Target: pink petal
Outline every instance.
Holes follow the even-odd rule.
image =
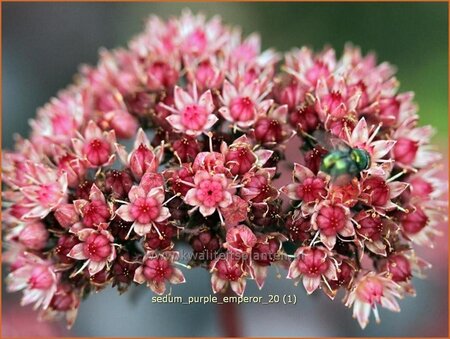
[[[390,151],[394,146],[396,142],[395,140],[379,140],[371,143],[372,151],[372,157],[376,159],[380,159]]]
[[[246,280],[247,279],[241,278],[236,281],[231,281],[230,284],[232,289],[237,295],[242,296],[244,293],[246,285]]]
[[[314,277],[303,276],[303,284],[308,294],[312,294],[320,285],[320,280],[321,280],[320,276]]]
[[[388,184],[390,191],[390,199],[393,199],[401,195],[409,186],[409,184],[407,183],[401,182],[397,182],[395,181]]]
[[[123,220],[129,222],[135,221],[133,220],[135,219],[131,216],[130,211],[130,205],[128,204],[127,204],[120,206],[115,213]]]
[[[166,207],[162,207],[160,213],[160,214],[156,220],[155,218],[155,222],[161,222],[167,219],[171,216],[169,209]]]
[[[164,281],[162,282],[149,282],[149,286],[152,291],[157,294],[160,295],[164,294],[165,290],[166,290],[166,286]]]
[[[325,236],[322,232],[320,235],[321,242],[330,250],[332,250],[336,242],[336,237],[335,235],[331,236]]]
[[[295,260],[290,264],[288,273],[287,278],[288,279],[297,279],[300,275],[301,274],[297,266],[297,264],[298,260]]]
[[[224,288],[227,282],[228,281],[220,279],[217,273],[213,273],[211,277],[211,283],[214,294],[215,293],[221,292]]]
[[[84,244],[82,243],[75,245],[68,254],[68,257],[70,257],[77,260],[85,260],[89,258],[84,254],[83,247],[84,249]]]
[[[361,118],[355,127],[351,135],[351,144],[355,146],[361,145],[366,143],[368,139],[368,131],[367,124],[365,118]]]
[[[179,114],[173,114],[165,118],[169,122],[172,127],[178,131],[184,131],[185,128],[184,127],[181,123],[181,118]]]
[[[215,107],[214,104],[211,92],[210,90],[209,90],[202,94],[202,95],[199,99],[199,104],[204,107],[205,107],[208,113],[212,113],[213,112]]]
[[[87,141],[90,141],[91,139],[98,138],[102,138],[102,132],[101,130],[94,121],[90,120],[88,124],[84,134]]]
[[[101,271],[106,265],[106,261],[102,261],[98,262],[90,261],[88,268],[89,274],[92,276]]]
[[[106,201],[104,196],[100,189],[94,184],[93,184],[90,191],[89,199],[92,201],[96,200],[100,200],[104,202]]]
[[[135,270],[134,279],[133,279],[135,283],[142,284],[147,281],[146,280],[142,272],[143,269],[141,265],[140,267],[139,267]]]
[[[174,99],[175,107],[180,111],[184,109],[187,105],[191,105],[195,103],[192,97],[185,91],[181,88],[177,86],[176,86],[174,90]]]
[[[298,182],[303,182],[306,178],[313,177],[314,177],[314,173],[308,168],[297,163],[294,164],[294,169],[293,173],[295,177],[296,178],[300,181]]]
[[[173,273],[169,280],[172,284],[180,284],[185,282],[185,278],[181,270],[177,268],[173,268]]]
[[[196,197],[196,191],[198,191],[194,188],[191,188],[187,193],[184,199],[184,202],[189,205],[194,206],[198,206],[199,204],[199,203]]]
[[[371,308],[370,304],[362,302],[361,302],[357,300],[354,304],[353,313],[353,317],[357,317],[356,318],[362,329],[363,329],[367,326]]]
[[[132,227],[134,230],[138,235],[143,236],[151,231],[151,229],[153,225],[151,224],[140,224],[136,220],[132,226]]]

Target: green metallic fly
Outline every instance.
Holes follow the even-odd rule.
[[[320,133],[315,132],[313,137],[317,144],[329,151],[322,159],[320,169],[321,171],[330,175],[332,182],[338,185],[344,185],[350,182],[353,178],[358,177],[361,172],[369,168],[371,163],[371,159],[369,153],[362,149],[349,147],[349,145],[342,140],[328,133]]]

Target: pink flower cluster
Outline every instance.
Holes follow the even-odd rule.
[[[430,145],[431,127],[417,127],[418,112],[411,93],[399,93],[394,68],[387,63],[377,64],[374,54],[362,55],[359,49],[348,44],[339,60],[331,47],[317,53],[305,47],[281,55],[272,50],[261,51],[260,38],[255,33],[244,39],[237,28],[225,26],[217,16],[211,19],[185,12],[180,17],[163,21],[156,16],[148,19],[144,32],[131,40],[128,48],[101,52],[97,67],[83,66],[75,82],[37,112],[29,139],[17,138],[15,151],[3,153],[4,204],[3,219],[5,246],[3,257],[11,269],[6,281],[9,291],[23,290],[22,304],[34,304],[47,319],[65,315],[70,326],[74,321],[81,299],[111,284],[123,293],[130,284],[145,284],[155,293],[164,294],[168,285],[186,282],[181,268],[202,267],[210,272],[214,294],[229,288],[241,296],[249,279],[262,288],[272,265],[287,270],[286,277],[304,285],[308,295],[320,289],[333,300],[342,289],[346,306],[351,307],[362,328],[366,326],[372,309],[378,321],[377,305],[398,312],[398,299],[415,292],[410,280],[430,265],[416,256],[412,246],[432,246],[446,203],[440,199],[446,184],[437,179],[439,154]],[[370,165],[345,183],[338,182],[323,169],[322,160],[333,151],[314,139],[319,133],[341,141],[350,148],[364,150],[370,157]],[[296,138],[300,145],[294,162],[285,158],[285,152]],[[177,244],[185,242],[193,248],[184,265],[185,255],[174,250]],[[293,171],[291,182],[281,188],[276,179]]]

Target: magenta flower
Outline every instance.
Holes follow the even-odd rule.
[[[127,238],[133,230],[139,235],[142,236],[150,232],[154,226],[155,228],[157,223],[162,222],[170,217],[169,209],[163,206],[164,200],[165,199],[164,190],[162,187],[154,187],[147,191],[138,186],[134,186],[130,189],[129,196],[130,202],[123,205],[117,209],[116,213],[122,220],[133,223],[128,233]]]
[[[179,87],[175,87],[174,92],[175,108],[163,105],[166,109],[174,113],[166,118],[176,131],[190,135],[198,135],[205,131],[207,131],[217,122],[218,118],[212,113],[215,109],[212,96],[210,91],[204,92],[198,99],[197,88],[194,82],[192,96]]]
[[[75,233],[81,242],[73,247],[68,256],[74,259],[84,261],[83,265],[73,274],[75,275],[83,271],[87,266],[90,277],[94,275],[110,265],[112,261],[116,258],[116,250],[114,244],[113,245],[114,238],[106,228],[108,224],[100,224],[97,229],[88,228],[82,229]]]

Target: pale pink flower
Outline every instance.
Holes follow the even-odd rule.
[[[242,179],[243,188],[241,188],[240,195],[243,199],[253,203],[259,203],[264,204],[270,201],[274,200],[279,197],[279,192],[277,188],[272,184],[272,179],[275,174],[275,168],[260,168],[260,169],[246,173]]]
[[[325,125],[329,125],[331,121],[354,115],[356,113],[356,109],[361,96],[360,92],[353,94],[349,93],[344,79],[339,76],[333,76],[327,79],[321,77],[317,82],[315,93],[315,108],[321,120]]]
[[[235,86],[226,80],[225,79],[222,92],[222,102],[224,106],[219,109],[219,111],[226,120],[239,127],[243,128],[247,128],[253,125],[259,115],[266,113],[273,102],[272,98],[264,100],[268,93],[261,91],[261,86],[258,79],[247,85]]]
[[[346,207],[339,204],[334,204],[327,200],[325,200],[317,205],[315,208],[315,212],[312,214],[311,221],[314,230],[317,230],[320,234],[320,241],[330,250],[334,247],[338,236],[349,237],[353,236],[355,232],[352,222],[351,223],[350,210]]]
[[[282,244],[289,239],[280,233],[270,233],[270,234],[258,236],[257,242],[252,248],[251,259],[248,263],[247,269],[250,273],[251,278],[255,280],[259,289],[262,289],[266,280],[269,266],[274,263],[279,265],[285,267],[286,261],[285,259],[280,259],[282,252]]]
[[[373,272],[369,272],[369,273],[362,275],[358,280],[354,282],[354,286],[345,299],[345,305],[350,308],[353,304],[353,317],[357,319],[360,325],[363,329],[367,326],[371,310],[373,310],[376,321],[380,322],[377,306],[377,304],[381,304],[381,306],[395,312],[399,312],[400,308],[396,299],[402,298],[400,291],[400,286],[390,279],[385,277],[384,274],[377,274]]]
[[[257,120],[254,127],[253,133],[256,140],[262,144],[271,145],[275,145],[280,144],[287,140],[296,133],[291,129],[287,123],[288,107],[287,105],[282,105],[274,109],[269,109],[266,115],[262,115]]]
[[[86,159],[89,163],[90,167],[105,166],[111,165],[114,161],[115,157],[114,152],[115,154],[114,146],[116,139],[114,131],[104,132],[99,128],[95,122],[90,120],[85,130],[84,136],[79,135],[78,139],[73,137],[72,141],[73,147],[77,155],[82,159]]]
[[[72,138],[76,137],[76,131],[81,127],[85,113],[83,105],[83,100],[80,89],[74,86],[61,92],[58,97],[54,98],[47,104],[38,110],[36,119],[31,121],[32,132],[31,139],[39,148],[43,148],[47,153],[52,154],[54,145],[59,145],[70,146]]]
[[[205,217],[210,215],[221,208],[225,208],[232,203],[232,194],[228,191],[230,187],[227,179],[224,174],[212,174],[200,169],[194,176],[194,184],[190,185],[193,187],[187,192],[184,201],[195,209],[199,208],[200,213]]]
[[[139,284],[145,284],[155,293],[161,295],[166,291],[166,281],[168,281],[172,284],[180,284],[186,282],[182,271],[175,267],[173,263],[179,256],[178,252],[167,251],[162,254],[159,254],[155,252],[147,252],[143,258],[142,265],[135,270],[134,281]]]
[[[306,47],[302,47],[301,49],[296,49],[286,54],[286,71],[291,74],[297,77],[303,87],[310,89],[315,87],[319,79],[322,78],[327,79],[335,69],[336,65],[336,60],[335,51],[331,48],[326,48],[320,53],[315,56],[312,50]]]
[[[212,288],[214,293],[223,292],[229,284],[231,288],[237,295],[242,296],[245,290],[246,284],[246,278],[248,274],[245,270],[243,262],[236,257],[236,255],[228,254],[224,256],[219,256],[211,262],[210,267]]]
[[[198,97],[197,88],[194,83],[192,96],[177,85],[174,90],[174,108],[166,105],[161,105],[172,113],[166,119],[177,132],[184,133],[191,135],[198,135],[209,130],[219,119],[213,114],[214,106],[212,95],[210,89]]]
[[[337,280],[337,270],[336,263],[333,259],[330,252],[321,247],[299,247],[295,253],[295,259],[290,263],[287,279],[294,279],[296,286],[301,279],[308,294],[312,294],[320,285],[322,281],[333,280]]]
[[[406,250],[397,252],[391,253],[382,264],[382,270],[386,271],[391,279],[402,287],[402,290],[409,295],[415,296],[416,292],[411,280],[413,277],[425,278],[423,271],[431,268],[431,264],[417,256],[413,250]]]
[[[387,252],[386,249],[389,244],[388,239],[389,235],[397,233],[399,226],[392,221],[386,218],[384,218],[376,212],[361,211],[352,218],[356,226],[355,228],[357,236],[361,238],[364,245],[372,252],[379,255],[386,256]]]
[[[55,271],[52,263],[30,253],[24,253],[23,256],[24,260],[21,266],[10,273],[9,274],[6,279],[8,291],[13,292],[23,290],[22,306],[34,303],[34,310],[40,307],[45,310],[49,305],[57,289],[57,285],[59,278]]]
[[[374,208],[381,214],[385,214],[385,211],[389,211],[400,207],[392,201],[394,199],[398,197],[408,188],[409,184],[402,182],[389,179],[385,180],[388,175],[386,172],[384,176],[372,175],[374,176],[365,176],[362,180],[361,184],[362,188],[359,199],[365,204]]]
[[[25,164],[26,176],[29,182],[28,186],[22,187],[21,191],[26,201],[25,206],[30,210],[21,218],[26,219],[43,218],[50,212],[54,210],[67,199],[67,189],[68,185],[67,180],[67,174],[63,173],[60,177],[55,170],[44,165],[28,162]]]
[[[400,223],[402,233],[406,239],[411,240],[412,242],[422,246],[434,247],[433,239],[437,236],[441,236],[442,232],[436,228],[438,225],[446,221],[447,217],[440,211],[434,208],[431,208],[425,204],[414,204],[416,205],[411,205],[404,211],[399,212],[399,225]]]
[[[116,257],[116,251],[114,243],[114,238],[107,229],[108,225],[106,224],[100,224],[97,229],[87,228],[82,229],[76,232],[76,234],[81,242],[73,247],[68,256],[77,260],[84,261],[83,265],[72,275],[76,275],[83,271],[87,266],[90,277],[101,271],[106,267],[108,269],[111,264]]]
[[[50,303],[49,307],[41,312],[38,319],[49,320],[53,320],[65,317],[67,323],[67,327],[70,329],[73,325],[76,319],[81,299],[80,292],[73,288],[68,284],[59,284],[57,290],[54,295]]]
[[[170,217],[170,213],[168,208],[163,206],[165,196],[164,187],[154,187],[149,190],[145,190],[142,186],[133,186],[130,190],[128,195],[130,202],[124,204],[117,209],[116,213],[122,220],[133,223],[127,235],[127,239],[133,230],[139,235],[142,236],[150,232],[154,226],[157,229],[156,223],[162,222]]]

